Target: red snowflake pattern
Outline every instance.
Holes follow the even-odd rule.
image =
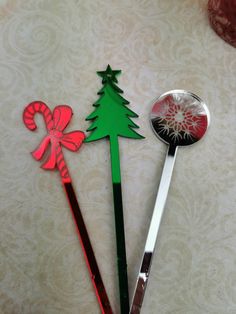
[[[183,97],[179,97],[177,94],[173,96],[168,95],[166,96],[155,104],[152,111],[151,119],[156,121],[158,125],[158,132],[161,138],[163,136],[168,138],[175,143],[184,142],[182,141],[194,142],[202,137],[206,130],[207,126],[207,118],[205,113],[197,100],[195,101],[191,98]]]

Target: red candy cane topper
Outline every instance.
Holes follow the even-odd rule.
[[[71,182],[71,180],[68,169],[65,162],[62,150],[61,145],[72,151],[77,151],[85,138],[85,134],[80,131],[75,131],[68,133],[64,134],[63,132],[69,123],[72,117],[72,110],[69,106],[65,105],[60,105],[55,107],[53,114],[46,104],[41,101],[36,101],[29,104],[25,109],[23,113],[23,119],[24,123],[29,130],[34,131],[37,127],[34,120],[34,116],[36,113],[40,113],[43,115],[48,133],[41,142],[37,149],[31,153],[36,160],[41,160],[47,149],[50,143],[51,145],[51,149],[50,154],[42,165],[42,169],[50,170],[55,169],[56,165],[60,172],[63,182]]]

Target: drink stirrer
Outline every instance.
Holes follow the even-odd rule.
[[[121,72],[121,70],[114,70],[108,65],[105,71],[100,71],[96,73],[102,78],[103,87],[98,91],[99,99],[92,105],[96,108],[86,119],[92,122],[87,131],[91,132],[85,141],[86,143],[91,142],[105,138],[109,139],[110,149],[111,172],[113,191],[113,196],[115,220],[117,255],[118,277],[119,281],[120,303],[120,310],[121,314],[127,314],[129,311],[129,304],[128,281],[126,256],[125,235],[122,195],[121,178],[119,146],[119,137],[125,137],[135,139],[142,139],[143,137],[134,130],[139,127],[130,118],[138,118],[137,114],[130,110],[127,106],[130,103],[120,95],[124,92],[117,86],[118,81],[117,77]]]
[[[168,145],[168,149],[162,174],[157,195],[153,213],[147,237],[141,265],[136,284],[130,312],[132,314],[136,314],[140,313],[147,284],[150,272],[151,264],[156,241],[169,188],[177,151],[178,146],[185,146],[193,144],[203,137],[208,127],[210,116],[206,104],[197,96],[192,93],[182,90],[172,90],[160,96],[155,102],[150,115],[150,120],[152,128],[156,136]]]
[[[28,104],[23,113],[23,120],[25,125],[29,130],[34,131],[37,127],[34,120],[34,116],[37,112],[43,115],[48,133],[34,152],[32,152],[32,156],[37,160],[41,160],[50,143],[51,146],[51,152],[41,167],[46,170],[52,170],[57,167],[60,173],[62,184],[66,193],[76,226],[77,226],[78,235],[84,255],[85,259],[91,278],[100,307],[102,314],[113,314],[112,310],[100,273],[94,253],[78,202],[72,185],[72,181],[66,164],[62,150],[61,145],[72,151],[77,151],[85,138],[84,132],[76,131],[64,134],[63,132],[69,123],[72,117],[72,110],[69,106],[65,105],[56,106],[53,112],[53,114],[46,104],[40,101],[36,101]]]

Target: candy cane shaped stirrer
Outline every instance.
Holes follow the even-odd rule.
[[[100,273],[94,253],[78,202],[73,187],[72,182],[63,154],[61,146],[62,146],[74,152],[78,150],[85,138],[84,132],[76,131],[64,134],[63,132],[69,123],[72,117],[72,110],[69,106],[65,105],[56,106],[52,113],[46,104],[40,101],[36,101],[28,104],[23,113],[23,119],[24,123],[29,130],[34,131],[37,127],[34,120],[34,115],[38,113],[42,114],[44,118],[48,134],[44,138],[36,150],[31,155],[38,161],[42,159],[49,145],[51,149],[50,153],[46,160],[41,167],[46,170],[52,170],[57,167],[60,173],[61,178],[69,203],[78,232],[79,239],[81,244],[85,259],[92,281],[102,313],[107,314],[113,314],[112,310]]]

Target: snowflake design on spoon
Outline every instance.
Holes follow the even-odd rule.
[[[153,123],[153,126],[158,134],[164,141],[168,143],[172,142],[176,145],[180,145],[182,146],[191,144],[195,142],[200,138],[201,138],[206,129],[207,121],[206,114],[203,110],[201,105],[199,105],[199,101],[189,97],[189,95],[181,96],[177,94],[167,95],[160,100],[154,105],[151,115],[151,119]]]

